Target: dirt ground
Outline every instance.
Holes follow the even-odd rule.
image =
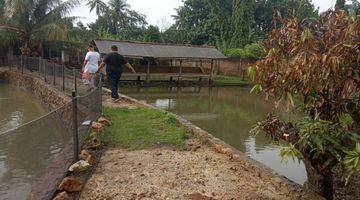
[[[110,91],[108,90],[104,90],[104,94],[102,99],[103,103],[104,106],[114,108],[122,108],[133,109],[140,106],[141,105],[137,104],[121,95],[120,94],[120,98],[118,102],[114,102],[111,98],[110,95]]]
[[[195,144],[196,148],[188,151],[180,151],[162,147],[157,147],[152,149],[131,151],[120,149],[109,149],[104,153],[96,170],[92,177],[86,185],[81,195],[80,199],[85,200],[132,200],[149,199],[161,200],[186,199],[195,200],[224,199],[228,200],[233,199],[277,199],[281,200],[292,199],[319,199],[319,197],[303,191],[280,178],[275,178],[270,181],[269,178],[262,178],[261,174],[249,169],[249,166],[244,166],[244,162],[240,162],[235,159],[231,159],[228,155],[216,152],[214,149],[197,141],[192,139],[189,144]],[[105,106],[133,109],[140,105],[123,98],[120,102],[114,103],[106,94],[103,100]]]
[[[170,199],[262,199],[316,199],[316,197],[297,191],[290,191],[285,187],[281,187],[281,184],[263,181],[258,175],[250,172],[243,166],[237,162],[230,160],[228,156],[215,152],[207,146],[203,146],[196,151],[175,151],[167,149],[156,149],[133,151],[129,151],[118,149],[111,149],[105,152],[95,173],[86,186],[82,194],[80,199],[86,200],[113,199],[157,199],[161,200]]]

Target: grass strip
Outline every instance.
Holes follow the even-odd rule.
[[[173,114],[163,112],[158,110],[146,108],[127,109],[119,108],[112,108],[104,107],[104,115],[111,120],[112,126],[106,128],[103,140],[106,145],[118,147],[133,150],[146,149],[161,146],[169,146],[181,150],[186,148],[185,141],[190,135],[187,129],[179,123]]]

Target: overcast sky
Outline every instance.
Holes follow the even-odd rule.
[[[127,2],[131,7],[133,9],[141,13],[146,15],[148,23],[150,24],[159,26],[161,28],[165,28],[169,26],[173,23],[172,15],[176,14],[174,9],[179,7],[182,3],[182,0],[127,0]],[[90,23],[95,21],[97,17],[93,10],[93,12],[89,14],[89,8],[84,5],[87,3],[83,3],[80,7],[73,10],[72,15],[82,17],[81,21],[85,23],[85,24]],[[336,0],[313,0],[314,5],[320,8],[320,11],[324,11],[328,9],[333,5]],[[108,0],[103,0],[106,2]],[[83,1],[86,2],[86,0]]]

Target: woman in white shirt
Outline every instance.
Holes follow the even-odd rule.
[[[84,84],[88,86],[92,83],[91,87],[94,87],[94,83],[95,75],[99,68],[100,59],[100,55],[99,53],[94,51],[94,47],[91,45],[89,45],[88,48],[88,52],[86,55],[83,66],[83,80]]]

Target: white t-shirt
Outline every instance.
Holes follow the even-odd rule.
[[[98,52],[88,52],[86,55],[85,60],[88,61],[85,67],[84,71],[90,73],[96,73],[98,70],[99,69],[100,55]]]

